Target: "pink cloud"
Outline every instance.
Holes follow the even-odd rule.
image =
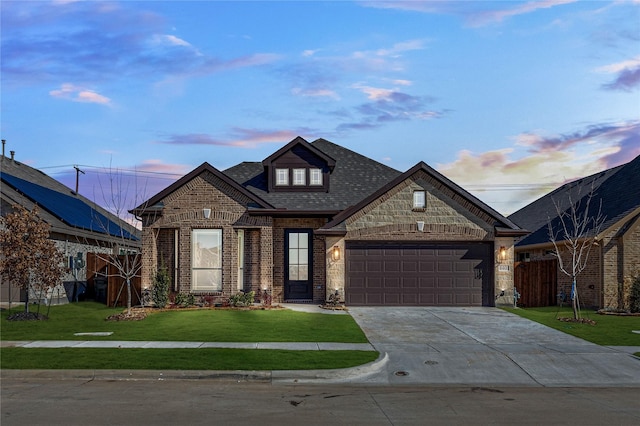
[[[225,138],[217,138],[210,135],[202,133],[192,134],[178,134],[169,136],[168,139],[158,142],[163,144],[186,145],[206,145],[236,147],[250,148],[265,143],[280,143],[287,142],[302,134],[313,132],[306,128],[302,128],[295,130],[276,130],[278,131],[256,129],[240,128],[236,127],[231,130],[232,136]]]
[[[49,92],[50,96],[60,99],[70,100],[74,102],[93,103],[108,105],[111,103],[111,99],[100,94],[92,90],[77,86],[71,83],[63,83],[60,88]]]

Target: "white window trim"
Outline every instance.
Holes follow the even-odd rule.
[[[302,168],[294,168],[293,171],[293,185],[296,186],[306,186],[306,169]]]
[[[289,169],[287,168],[276,168],[275,171],[275,180],[276,186],[288,186],[289,184]]]
[[[310,186],[322,186],[323,184],[323,179],[322,170],[317,168],[314,168],[310,169]]]

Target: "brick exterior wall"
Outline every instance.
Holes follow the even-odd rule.
[[[145,217],[143,231],[143,288],[150,287],[152,275],[163,261],[165,265],[175,268],[170,272],[175,290],[181,292],[191,292],[191,238],[193,229],[222,229],[222,292],[197,292],[201,295],[210,295],[224,299],[237,291],[238,275],[238,229],[245,229],[245,241],[254,242],[258,241],[259,250],[245,248],[250,267],[244,271],[244,285],[246,289],[271,288],[272,243],[271,234],[272,219],[267,217],[254,217],[247,214],[246,205],[250,203],[250,199],[211,173],[205,171],[163,199],[164,207],[160,215]],[[203,212],[204,207],[211,209],[210,218],[205,218]],[[175,239],[177,229],[177,243]]]

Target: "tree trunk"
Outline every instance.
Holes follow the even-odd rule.
[[[578,296],[576,282],[575,276],[572,282],[571,298],[572,300],[572,307],[575,321],[579,319],[578,302]]]
[[[126,280],[127,288],[127,314],[130,315],[131,313],[131,281],[128,277]]]

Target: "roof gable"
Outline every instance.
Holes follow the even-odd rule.
[[[321,229],[321,232],[326,232],[330,233],[333,231],[341,232],[340,225],[358,212],[365,208],[370,204],[407,180],[420,173],[423,173],[433,181],[435,187],[451,199],[461,205],[465,206],[470,213],[480,218],[489,225],[496,227],[497,230],[504,230],[513,234],[524,235],[526,232],[484,203],[432,168],[423,162],[419,162],[413,167],[395,178],[370,195],[351,207],[343,211]]]
[[[137,207],[130,211],[137,215],[149,214],[162,208],[161,202],[168,196],[198,176],[205,172],[209,172],[229,185],[236,190],[256,203],[258,207],[265,208],[273,208],[273,206],[247,189],[231,178],[208,163],[204,162],[198,167],[176,181],[172,184]]]
[[[290,142],[262,161],[262,163],[265,167],[269,167],[284,155],[290,152],[295,152],[306,151],[313,156],[314,156],[328,166],[331,171],[335,168],[336,160],[312,145],[300,136],[298,136]]]

